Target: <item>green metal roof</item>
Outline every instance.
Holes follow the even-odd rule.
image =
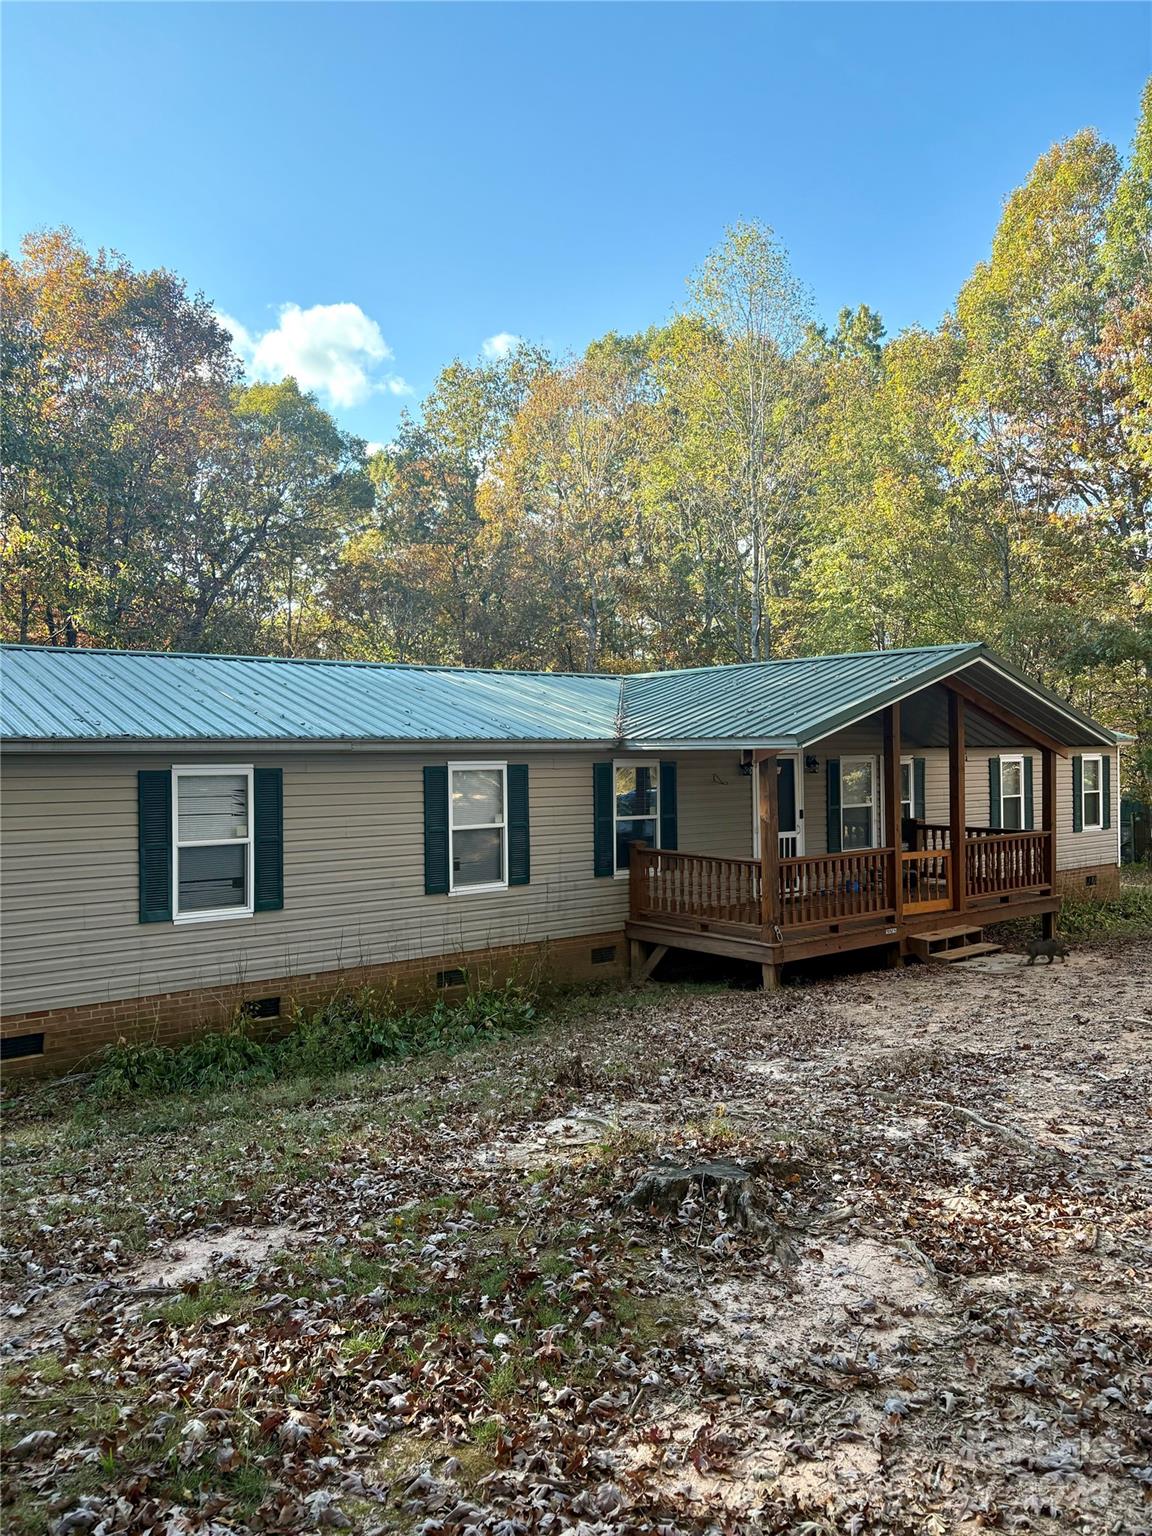
[[[393,744],[529,742],[603,745],[639,750],[720,746],[806,748],[834,731],[961,670],[986,697],[1029,725],[1069,745],[1115,742],[1118,738],[975,643],[616,676],[481,670],[389,664],[19,646],[3,646],[0,670],[0,732],[11,744],[108,744],[136,742]]]
[[[904,694],[954,670],[982,652],[980,644],[959,645],[793,659],[647,674],[624,678],[624,721],[628,738],[662,744],[707,740],[766,746],[802,746]]]
[[[430,742],[548,741],[553,742],[614,741],[620,682],[615,677],[488,671],[366,663],[22,646],[4,647],[0,691],[0,731],[9,741]]]
[[[888,705],[959,672],[989,700],[1037,730],[1067,745],[1115,744],[1118,734],[1098,724],[978,643],[960,644],[824,656],[646,674],[624,679],[622,714],[629,742],[651,748],[716,744],[803,749]]]

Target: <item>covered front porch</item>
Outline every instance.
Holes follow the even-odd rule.
[[[1061,742],[954,677],[926,694],[891,703],[838,737],[851,748],[835,757],[812,752],[754,748],[745,753],[754,795],[753,857],[728,857],[634,844],[629,858],[629,935],[634,976],[646,976],[669,947],[717,953],[761,964],[766,987],[778,985],[783,964],[853,949],[884,948],[894,964],[904,955],[926,953],[925,935],[960,936],[1006,916],[1041,916],[1047,933],[1060,904],[1056,892],[1056,762],[1068,750]],[[982,783],[970,786],[969,733],[974,727]],[[811,829],[820,851],[807,851],[807,829]],[[973,804],[985,806],[984,816],[972,816]],[[1005,750],[989,756],[992,739]],[[915,755],[930,746],[931,759]]]

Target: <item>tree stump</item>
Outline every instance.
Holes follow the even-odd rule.
[[[755,1233],[776,1226],[765,1213],[758,1209],[751,1170],[730,1161],[721,1159],[682,1166],[664,1160],[643,1174],[633,1190],[622,1198],[620,1205],[654,1212],[664,1216],[672,1216],[695,1189],[704,1198],[717,1194],[726,1219],[735,1229]]]

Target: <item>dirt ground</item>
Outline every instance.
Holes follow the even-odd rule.
[[[650,988],[591,1003],[523,1040],[238,1102],[163,1110],[89,1130],[34,1116],[10,1129],[5,1411],[10,1529],[57,1531],[419,1530],[429,1536],[517,1536],[521,1532],[1117,1532],[1152,1530],[1152,950],[1133,944],[1075,952],[1066,964],[1024,966],[1017,955],[806,982],[773,994]],[[751,1170],[757,1222],[739,1229],[697,1184],[670,1213],[628,1204],[627,1193],[661,1160],[687,1168],[718,1158]]]

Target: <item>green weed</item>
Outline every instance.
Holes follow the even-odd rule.
[[[537,999],[531,989],[516,981],[474,989],[455,1005],[438,998],[426,1012],[396,1011],[392,996],[370,988],[335,995],[317,1009],[294,1012],[291,1032],[276,1040],[259,1040],[240,1015],[228,1029],[206,1035],[174,1050],[123,1040],[101,1052],[82,1100],[82,1109],[92,1110],[180,1094],[196,1097],[236,1087],[271,1086],[280,1079],[318,1079],[391,1059],[464,1048],[479,1040],[526,1032],[538,1022]],[[172,1112],[150,1114],[148,1130],[179,1130],[187,1123],[188,1107],[173,1108]],[[281,1088],[266,1095],[285,1106],[304,1102],[309,1094]]]
[[[1060,933],[1071,940],[1083,942],[1104,942],[1114,939],[1152,939],[1152,884],[1123,884],[1119,896],[1101,901],[1068,896],[1064,898],[1058,920]]]

